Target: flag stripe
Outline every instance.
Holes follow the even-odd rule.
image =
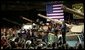
[[[50,17],[53,19],[64,19],[64,16],[63,18],[55,17],[54,18]],[[48,18],[50,18],[49,16]]]
[[[62,6],[64,4],[55,4],[57,5],[53,5],[53,7]]]
[[[65,13],[55,13],[57,14],[51,13],[53,14],[47,14],[47,16],[52,15],[63,15]]]
[[[57,9],[61,9],[63,7],[54,7],[53,10]]]
[[[55,5],[57,6],[51,6],[55,8],[56,7],[63,7],[61,6],[63,5],[59,6]]]
[[[55,12],[63,12],[63,10],[55,10],[57,11],[52,11]]]
[[[50,13],[46,13],[49,14],[53,14],[64,13],[62,12],[54,12]]]
[[[62,11],[63,14],[63,10],[59,9],[54,9],[51,11]]]
[[[63,16],[65,15],[48,15],[48,17],[54,17],[55,16],[56,17]]]
[[[64,18],[64,16],[53,16],[51,17],[47,17],[50,18]]]

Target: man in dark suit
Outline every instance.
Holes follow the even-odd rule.
[[[66,42],[65,38],[66,32],[66,25],[64,21],[63,22],[63,23],[61,27],[62,34],[63,40],[63,44],[67,43]]]

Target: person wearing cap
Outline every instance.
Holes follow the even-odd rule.
[[[38,39],[42,39],[42,34],[43,30],[41,29],[39,29],[38,32]]]

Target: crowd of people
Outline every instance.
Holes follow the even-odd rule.
[[[49,25],[47,30],[45,30],[44,31],[43,26],[39,26],[39,28],[35,29],[36,26],[35,25],[33,29],[20,29],[14,28],[16,29],[12,28],[1,28],[1,49],[83,49],[81,45],[82,44],[78,44],[78,45],[74,47],[70,47],[67,43],[62,41],[62,37],[60,37],[62,36],[58,37],[58,34],[60,34],[64,33],[62,29],[62,26],[58,24],[56,25]]]

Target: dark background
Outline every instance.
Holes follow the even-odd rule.
[[[46,9],[45,11],[46,8],[45,7],[47,2],[50,2],[52,0],[44,1],[46,0],[40,1],[22,1],[14,0],[16,1],[7,0],[9,1],[5,0],[1,0],[1,22],[0,22],[2,27],[9,27],[18,26],[22,26],[23,22],[24,24],[28,22],[28,21],[25,20],[20,17],[23,16],[29,19],[34,21],[35,23],[37,19],[41,20],[37,23],[38,25],[40,21],[43,21],[45,23],[46,21],[47,20],[36,15],[39,13],[44,14],[42,15],[46,15]],[[64,5],[65,5],[70,8],[72,8],[72,4],[77,3],[84,3],[84,1],[80,0],[82,1],[75,0],[73,1],[64,1]],[[65,20],[69,20],[68,19],[72,21],[78,21],[78,20],[83,22],[83,20],[81,19],[73,19],[73,15],[69,13],[65,12],[64,11],[65,16],[64,14],[65,18]],[[29,21],[29,23],[30,23],[30,22]]]

